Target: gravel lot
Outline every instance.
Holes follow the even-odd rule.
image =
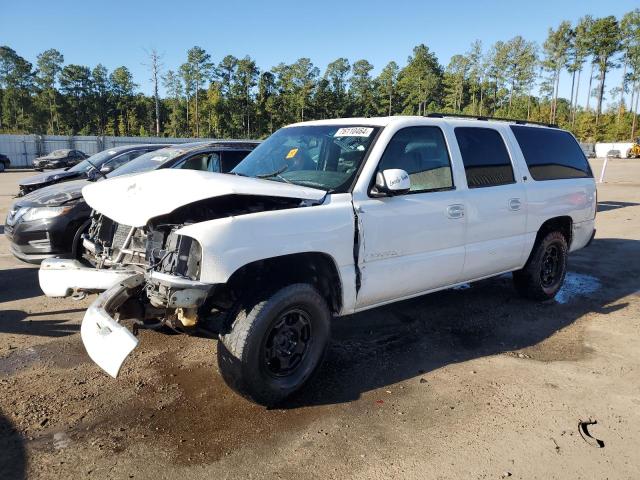
[[[0,478],[279,478],[461,478],[468,479],[525,478],[640,478],[640,160],[615,160],[610,163],[605,184],[600,186],[596,238],[589,248],[572,255],[567,285],[556,301],[538,304],[517,298],[508,275],[420,298],[335,321],[329,357],[317,379],[281,409],[267,410],[238,397],[223,384],[215,364],[216,341],[142,330],[140,346],[125,364],[118,380],[111,379],[86,357],[78,332],[83,313],[94,297],[79,301],[47,299],[38,289],[37,268],[13,259],[0,225]],[[19,180],[33,173],[0,173],[0,217],[4,220]],[[591,419],[598,422],[589,431],[605,444],[599,449],[580,437],[578,422]],[[601,161],[592,162],[599,176]]]

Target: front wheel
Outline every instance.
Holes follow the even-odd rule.
[[[4,162],[0,162],[0,172],[4,172],[5,170],[5,164]]]
[[[83,247],[83,240],[82,235],[88,232],[91,225],[91,218],[83,223],[78,229],[74,235],[71,252],[71,258],[78,260],[82,259]]]
[[[229,333],[220,336],[218,347],[218,363],[221,374],[228,385],[242,395],[257,403],[269,406],[277,404],[302,387],[322,362],[329,340],[331,315],[324,298],[309,284],[294,284],[284,287],[275,293],[245,307],[237,314]]]
[[[560,232],[554,231],[547,234],[534,246],[534,250],[525,267],[521,270],[513,272],[514,285],[521,295],[535,300],[546,300],[553,299],[562,286],[566,275],[568,246],[565,236]]]

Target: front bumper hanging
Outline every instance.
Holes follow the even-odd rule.
[[[71,295],[76,291],[84,291],[89,292],[104,291],[137,273],[135,270],[99,269],[83,266],[79,261],[66,259],[53,258],[45,260],[41,264],[39,272],[39,285],[47,297],[66,297]]]
[[[81,325],[81,337],[86,350],[90,358],[107,373],[115,379],[122,364],[127,357],[138,345],[138,340],[128,329],[113,318],[116,311],[130,298],[137,293],[145,281],[144,273],[136,273],[115,285],[99,295],[86,312]]]

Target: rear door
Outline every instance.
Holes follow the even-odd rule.
[[[462,275],[465,280],[472,280],[521,267],[525,240],[527,203],[522,179],[508,147],[508,137],[500,126],[471,126],[467,123],[463,126],[455,126],[454,133],[459,147],[468,188],[465,193],[465,210],[467,218],[466,245],[465,261]]]

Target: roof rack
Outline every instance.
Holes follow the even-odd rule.
[[[530,124],[544,126],[554,128],[559,128],[557,124],[546,123],[520,119],[497,117],[462,114],[447,113],[433,112],[431,113],[427,113],[424,117],[434,118],[438,118],[451,117],[458,118],[473,119],[483,121],[487,121],[491,120],[498,121],[513,122],[519,125],[523,125]]]

